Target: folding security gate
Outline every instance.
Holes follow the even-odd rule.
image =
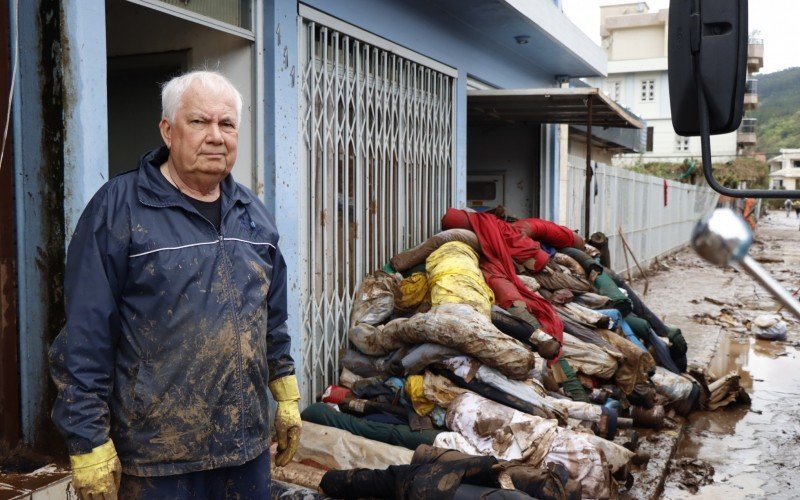
[[[351,306],[356,288],[366,274],[381,268],[396,252],[418,244],[439,230],[439,220],[452,201],[453,185],[455,72],[436,70],[404,50],[402,54],[382,48],[379,40],[354,28],[346,33],[340,22],[322,24],[305,16],[301,21],[301,159],[307,167],[304,220],[307,226],[307,260],[302,309],[303,396],[306,403],[335,381],[340,351],[345,346]]]

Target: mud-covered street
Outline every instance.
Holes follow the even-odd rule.
[[[717,378],[735,370],[741,377],[740,382],[752,398],[751,405],[736,404],[710,412],[693,413],[670,461],[662,498],[683,498],[694,496],[701,498],[797,498],[800,485],[800,389],[800,359],[797,347],[800,343],[800,324],[786,312],[781,315],[788,326],[786,341],[757,340],[753,332],[752,322],[761,315],[775,313],[779,307],[770,296],[746,275],[730,268],[723,270],[706,265],[689,249],[665,261],[661,272],[651,279],[647,301],[671,323],[681,326],[689,344],[690,365],[706,369]],[[761,221],[751,254],[787,288],[794,292],[800,285],[800,221],[793,216],[788,219],[783,212],[773,212]]]

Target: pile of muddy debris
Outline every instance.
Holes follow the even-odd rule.
[[[687,346],[680,329],[665,325],[622,278],[608,268],[607,238],[601,234],[592,235],[590,245],[568,228],[540,219],[512,219],[497,211],[485,213],[451,209],[442,218],[443,231],[418,246],[394,256],[387,265],[364,278],[356,292],[347,335],[349,343],[340,355],[340,383],[329,387],[301,414],[305,424],[295,462],[274,471],[276,479],[305,486],[335,497],[413,498],[460,494],[476,498],[505,489],[504,498],[611,498],[632,487],[634,470],[647,467],[648,456],[638,451],[640,430],[674,428],[676,419],[698,409],[712,409],[748,399],[734,375],[711,380],[700,370],[687,371]]]

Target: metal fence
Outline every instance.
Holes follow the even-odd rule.
[[[340,349],[346,345],[346,335],[354,292],[365,275],[382,267],[395,253],[420,243],[439,231],[439,219],[452,201],[455,79],[416,62],[314,22],[303,20],[302,29],[300,88],[302,127],[301,159],[306,166],[308,192],[297,195],[305,198],[303,220],[307,229],[307,250],[302,312],[303,399],[307,404],[329,384],[336,382]]]
[[[667,197],[665,206],[664,179],[601,164],[594,164],[590,213],[590,232],[602,231],[608,236],[612,270],[623,272],[630,268],[635,271],[635,264],[631,259],[626,265],[622,241],[618,234],[619,227],[637,258],[644,267],[656,257],[662,256],[688,243],[695,223],[706,213],[715,207],[719,195],[707,186],[695,186],[667,180]],[[584,198],[586,163],[584,158],[569,156],[566,226],[583,229],[584,213]]]

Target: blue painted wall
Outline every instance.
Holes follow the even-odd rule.
[[[63,324],[63,300],[62,293],[64,254],[64,236],[63,137],[61,75],[59,64],[62,50],[60,25],[61,21],[60,5],[57,0],[32,0],[18,3],[10,2],[12,39],[18,34],[19,62],[12,108],[13,118],[15,193],[17,232],[19,335],[22,428],[24,443],[41,446],[47,445],[47,437],[54,429],[49,419],[48,391],[52,388],[47,371],[46,354],[49,343]],[[18,33],[13,21],[18,15]]]
[[[107,105],[106,41],[104,30],[95,28],[105,25],[105,0],[62,0],[63,19],[68,20],[63,27],[66,35],[63,39],[64,101],[65,143],[64,147],[65,227],[68,244],[78,219],[91,198],[107,180],[109,167]]]
[[[303,188],[299,183],[305,173],[297,158],[298,136],[298,107],[299,99],[298,84],[299,78],[297,65],[298,59],[297,0],[274,0],[271,5],[265,5],[263,32],[264,36],[265,98],[265,189],[264,202],[275,216],[281,239],[279,243],[289,270],[287,287],[288,295],[288,330],[292,337],[292,354],[298,367],[297,374],[301,376],[300,337],[301,328],[300,316],[302,272],[308,265],[302,245],[302,226],[297,219],[302,212]]]
[[[428,2],[417,0],[396,1],[380,0],[309,0],[303,3],[365,30],[464,72],[481,80],[501,88],[553,87],[555,83],[555,75],[547,74],[523,58],[499,48],[495,42],[486,40],[473,29],[463,24]]]

